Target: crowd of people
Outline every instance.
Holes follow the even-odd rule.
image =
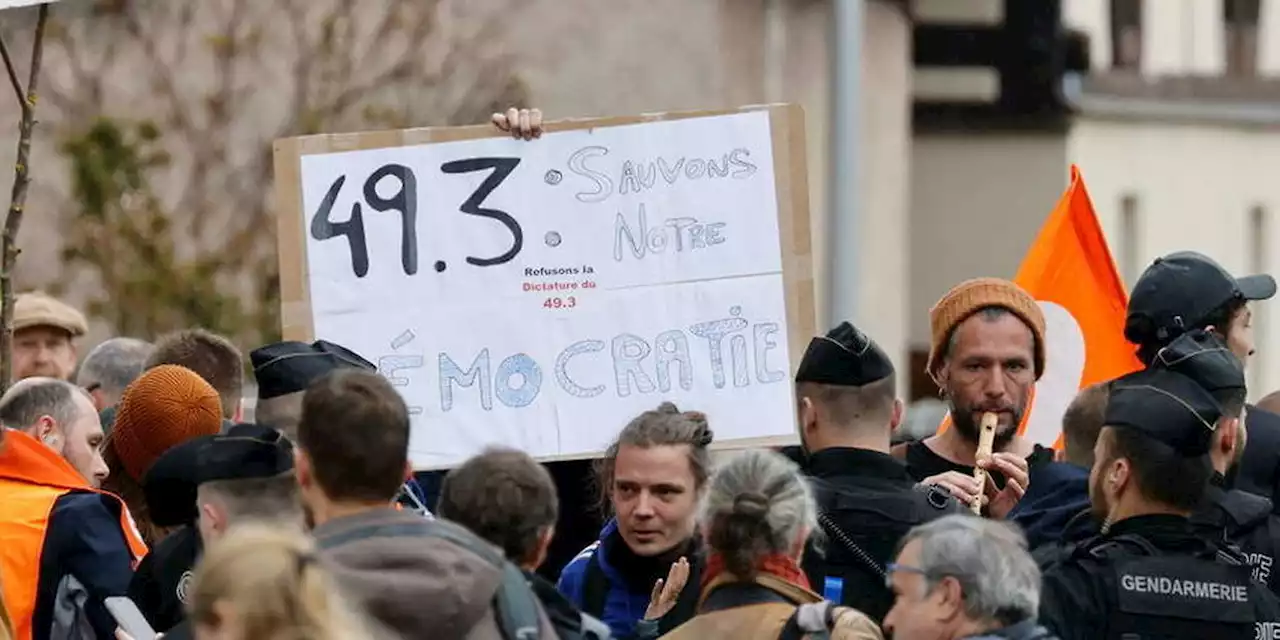
[[[0,400],[0,637],[5,640],[191,638],[211,640],[451,638],[524,640],[563,638],[830,638],[853,640],[1280,638],[1280,601],[1272,572],[1280,513],[1273,502],[1280,479],[1280,415],[1246,402],[1245,365],[1253,352],[1251,304],[1277,293],[1271,276],[1233,277],[1205,255],[1183,252],[1157,259],[1134,285],[1124,331],[1144,365],[1139,371],[1081,390],[1063,418],[1061,451],[1036,445],[1017,433],[1046,364],[1045,320],[1036,301],[1011,281],[987,278],[960,283],[932,307],[929,370],[949,411],[949,426],[924,439],[894,444],[904,413],[892,360],[863,332],[847,322],[810,341],[793,378],[800,446],[713,456],[715,417],[665,402],[624,424],[594,468],[598,503],[567,490],[564,463],[540,463],[518,449],[488,448],[422,489],[409,462],[410,413],[396,389],[358,354],[328,341],[273,343],[249,351],[258,396],[253,421],[244,421],[245,357],[232,341],[198,327],[145,340],[113,337],[79,359],[76,346],[88,327],[79,311],[42,293],[21,294],[14,308],[13,383]],[[516,111],[494,119],[517,136],[536,138],[541,115]],[[978,454],[982,415],[998,416],[992,454]],[[595,538],[565,563],[554,559],[556,540]],[[573,525],[589,512],[607,516],[598,530]]]

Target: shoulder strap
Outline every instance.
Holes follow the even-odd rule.
[[[797,607],[795,611],[788,619],[779,635],[779,640],[826,640],[831,637],[835,621],[835,604],[829,601],[803,604]]]
[[[598,555],[602,550],[598,546],[588,559],[583,579],[582,590],[582,611],[591,616],[603,619],[603,615],[609,590],[608,580],[600,563]]]
[[[1095,546],[1087,547],[1087,553],[1095,558],[1106,559],[1122,548],[1132,551],[1136,550],[1145,556],[1157,556],[1161,553],[1146,539],[1138,535],[1124,534],[1108,539],[1104,542]]]
[[[585,613],[580,613],[581,637],[585,640],[612,640],[612,633],[610,628],[600,620]]]
[[[826,532],[838,541],[853,555],[879,577],[884,578],[886,574],[885,568],[868,552],[858,545],[825,513],[820,513],[818,517],[820,524]]]

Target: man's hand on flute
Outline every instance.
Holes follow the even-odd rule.
[[[1003,519],[1017,504],[1024,494],[1029,483],[1028,464],[1025,459],[1015,454],[1004,452],[996,452],[989,458],[977,459],[977,465],[989,472],[997,472],[1003,475],[1006,480],[1003,490],[998,489],[989,473],[986,479],[985,496],[989,499],[987,515],[992,518]]]

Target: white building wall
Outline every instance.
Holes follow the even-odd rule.
[[[1152,76],[1177,75],[1215,75],[1223,73],[1226,67],[1223,16],[1223,0],[1143,0],[1143,30],[1142,74]],[[1064,0],[1063,15],[1066,25],[1089,34],[1091,59],[1094,70],[1105,70],[1111,68],[1110,0]],[[1269,62],[1267,68],[1271,73],[1280,72],[1280,42],[1259,38],[1259,49],[1267,51],[1259,57]],[[1263,33],[1279,33],[1280,29],[1275,0],[1263,0]]]
[[[1259,27],[1261,35],[1258,40],[1258,74],[1271,77],[1280,76],[1280,3],[1275,0],[1262,0]]]
[[[1110,0],[1063,0],[1062,11],[1063,20],[1067,27],[1079,30],[1087,34],[1089,38],[1090,60],[1093,69],[1098,70],[1107,69],[1111,67],[1110,16],[1109,8]]]
[[[985,276],[1013,278],[1024,254],[1067,183],[1066,140],[1062,135],[986,134],[982,135],[917,135],[912,144],[909,328],[912,348],[928,348],[930,341],[928,311],[934,303],[953,286],[966,279]]]
[[[1078,120],[1068,140],[1068,158],[1080,165],[1114,255],[1119,247],[1132,246],[1139,271],[1157,256],[1180,250],[1196,250],[1211,256],[1234,274],[1244,275],[1259,265],[1264,273],[1280,274],[1280,257],[1276,250],[1276,224],[1280,222],[1280,184],[1274,169],[1280,165],[1280,130],[1249,128],[1222,124],[1119,121],[1084,117]],[[1250,397],[1256,399],[1280,386],[1280,302],[1256,304],[1254,325],[1258,354],[1249,366]],[[1126,238],[1120,212],[1122,199],[1128,195],[1136,200],[1137,238]],[[1267,223],[1260,229],[1254,225],[1254,209],[1259,207]]]

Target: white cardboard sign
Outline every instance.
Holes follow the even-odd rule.
[[[310,336],[339,343],[367,357],[400,390],[412,414],[411,458],[419,469],[452,466],[492,444],[514,446],[544,460],[597,455],[632,417],[666,400],[707,413],[719,442],[791,437],[794,432],[790,335],[798,329],[812,336],[813,327],[790,327],[784,243],[780,239],[778,187],[769,109],[710,116],[563,130],[530,142],[494,137],[297,155],[298,210],[285,217],[302,242]]]

